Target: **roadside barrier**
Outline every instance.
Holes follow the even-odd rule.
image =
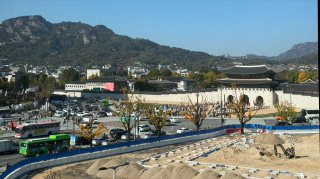
[[[141,150],[168,145],[204,139],[211,138],[219,136],[224,135],[231,132],[238,132],[234,129],[238,129],[241,127],[238,123],[237,125],[233,124],[234,125],[228,125],[215,128],[188,132],[186,133],[169,135],[146,139],[135,140],[135,141],[122,142],[110,145],[93,147],[89,148],[81,148],[69,151],[51,154],[47,154],[39,156],[27,158],[14,164],[5,171],[0,175],[0,179],[13,179],[29,171],[33,170],[65,164],[75,162],[119,154]],[[262,131],[262,129],[266,131],[270,131],[274,133],[278,131],[284,133],[294,133],[300,131],[307,133],[319,133],[319,125],[297,126],[269,126],[257,124],[246,124],[244,129],[251,130],[254,132]]]

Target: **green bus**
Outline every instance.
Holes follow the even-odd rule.
[[[25,156],[34,156],[38,155],[47,154],[49,150],[50,151],[57,151],[55,152],[65,151],[69,149],[70,145],[70,136],[67,134],[55,134],[45,138],[31,139],[25,141],[21,141],[20,144],[20,149],[19,153]]]

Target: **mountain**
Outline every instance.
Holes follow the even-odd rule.
[[[7,58],[11,63],[20,64],[51,65],[55,67],[65,65],[81,66],[85,68],[95,65],[101,65],[110,64],[116,67],[124,67],[128,65],[132,65],[136,62],[140,62],[155,65],[159,64],[183,67],[194,70],[199,70],[210,67],[225,60],[223,57],[215,57],[203,52],[196,52],[174,47],[163,46],[149,40],[137,38],[133,39],[129,37],[116,34],[111,30],[102,25],[93,26],[79,22],[71,22],[51,23],[47,21],[41,16],[36,15],[34,16],[23,16],[6,20],[0,24],[0,58]]]
[[[133,66],[137,61],[149,65],[169,65],[173,70],[177,67],[187,68],[193,71],[201,71],[210,69],[211,67],[218,66],[223,68],[231,66],[236,61],[240,61],[243,65],[262,64],[275,64],[279,61],[267,60],[264,56],[248,55],[251,59],[233,59],[220,56],[213,56],[204,52],[192,51],[179,48],[160,45],[147,39],[136,38],[134,39],[127,36],[119,35],[115,33],[110,29],[102,25],[91,26],[80,22],[69,22],[51,23],[45,20],[42,16],[36,15],[32,16],[24,16],[13,18],[3,21],[0,25],[0,58],[7,58],[10,63],[21,64],[50,65],[54,67],[63,66],[79,66],[84,68],[88,68],[94,65],[100,66],[108,64],[118,68],[125,67],[129,65]],[[292,58],[300,57],[312,51],[317,51],[318,42],[308,42],[296,45],[291,49],[275,58],[282,60]],[[314,58],[318,55],[307,58]]]
[[[297,58],[308,55],[314,53],[318,51],[318,42],[306,42],[304,43],[296,44],[289,50],[285,52],[280,54],[280,55],[276,57],[272,57],[271,59],[278,60],[284,60]]]
[[[273,57],[261,56],[252,54],[248,54],[245,56],[252,58],[257,58],[273,60],[285,60],[294,59],[308,55],[318,52],[318,42],[304,42],[306,43],[295,44],[291,49],[284,52],[277,56]]]

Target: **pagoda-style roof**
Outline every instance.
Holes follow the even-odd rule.
[[[254,74],[269,73],[273,73],[275,74],[280,72],[284,70],[280,69],[278,69],[269,67],[265,65],[262,65],[248,66],[237,65],[229,68],[218,70],[222,72],[222,73],[229,74],[247,74],[245,75]]]
[[[217,82],[227,84],[235,83],[236,84],[278,84],[277,82],[271,81],[273,80],[268,78],[254,79],[242,79],[228,78],[225,78],[221,79],[217,79]]]

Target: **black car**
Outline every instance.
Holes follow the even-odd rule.
[[[80,135],[75,135],[76,139],[75,144],[78,145],[86,145],[90,144],[90,141],[84,137]]]
[[[297,117],[293,120],[295,124],[296,123],[306,123],[307,121],[305,117],[303,116],[299,116]]]
[[[158,137],[158,135],[157,131],[150,131],[150,132],[145,134],[144,137],[146,139],[152,137]],[[166,132],[162,131],[161,130],[160,136],[162,136],[166,135]]]
[[[99,111],[101,112],[98,112],[97,116],[100,117],[106,117],[107,115],[107,113],[103,111]]]
[[[277,121],[275,125],[276,126],[286,126],[291,125],[289,122],[285,121]]]
[[[125,133],[127,132],[125,131],[124,130],[119,128],[114,128],[116,129],[111,129],[110,132],[110,136],[115,139],[121,139],[121,136]]]

